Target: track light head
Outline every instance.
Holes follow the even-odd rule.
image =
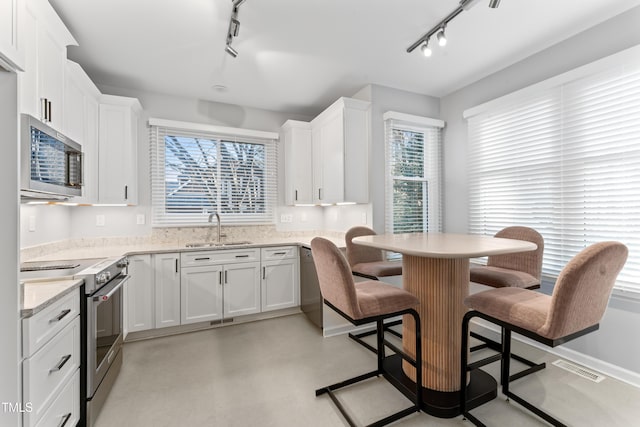
[[[233,57],[235,57],[234,58],[238,56],[238,52],[230,45],[228,43],[225,47],[225,51]]]
[[[489,7],[492,8],[497,8],[499,6],[500,2],[500,0],[490,0]]]
[[[431,48],[429,48],[428,44],[429,40],[427,40],[422,44],[421,49],[422,52],[425,57],[430,57],[432,54],[432,52]]]
[[[444,31],[444,27],[442,27],[438,32],[436,35],[436,36],[439,46],[444,46],[447,44],[447,40]]]

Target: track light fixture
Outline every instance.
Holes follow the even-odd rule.
[[[240,22],[238,19],[238,9],[241,4],[245,2],[245,0],[232,0],[233,4],[233,8],[232,13],[230,20],[227,34],[226,38],[226,42],[225,51],[233,57],[237,57],[238,53],[231,45],[234,37],[237,37],[239,34]]]
[[[436,36],[439,46],[443,47],[447,44],[447,40],[444,31],[444,26],[440,28],[440,29],[436,34]]]
[[[458,7],[454,10],[437,24],[410,46],[406,49],[409,54],[419,46],[421,46],[421,49],[425,56],[431,56],[431,49],[428,48],[428,40],[435,34],[439,45],[444,46],[447,44],[447,40],[444,31],[447,24],[462,12],[470,9],[482,0],[460,0]],[[489,7],[492,8],[496,8],[499,6],[500,0],[490,0]],[[425,49],[429,51],[429,54],[425,53]]]
[[[430,47],[429,49],[428,42],[429,42],[428,40],[424,42],[421,47],[421,50],[424,56],[429,57],[432,55],[432,51]]]

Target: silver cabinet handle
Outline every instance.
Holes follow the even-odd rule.
[[[71,359],[72,355],[70,354],[67,355],[62,357],[61,361],[55,367],[50,369],[49,372],[50,374],[57,371],[60,371],[65,364]]]
[[[64,427],[67,423],[70,418],[71,418],[72,414],[73,413],[67,413],[63,418],[61,422],[58,426],[59,427]]]
[[[57,316],[49,320],[49,323],[51,323],[59,321],[71,312],[71,309],[67,309],[65,310],[64,310]]]

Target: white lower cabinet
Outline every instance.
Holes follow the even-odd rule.
[[[181,295],[182,324],[218,320],[235,316],[258,313],[261,309],[260,296],[260,249],[242,249],[236,250],[188,252],[182,254]]]
[[[184,324],[206,321],[212,321],[222,319],[223,314],[222,310],[223,294],[223,271],[222,266],[212,266],[208,265],[183,268],[181,274],[181,323]]]
[[[289,246],[287,247],[263,248],[261,256],[262,260],[261,309],[262,312],[298,306],[300,303],[299,280],[299,264],[297,246]]]
[[[126,316],[125,325],[127,329],[127,333],[132,332],[138,332],[155,328],[155,298],[154,271],[151,254],[128,256],[129,261],[128,272],[130,278],[125,287],[125,303],[126,308],[125,312]]]
[[[160,328],[181,325],[180,304],[181,287],[180,280],[180,253],[165,253],[163,254],[154,254],[153,259],[155,290],[155,328]]]
[[[63,424],[73,427],[79,421],[80,399],[79,387],[80,349],[80,317],[75,309],[81,298],[77,289],[54,304],[55,310],[46,309],[30,317],[23,320],[23,347],[24,359],[22,363],[23,377],[23,407],[26,409],[23,416],[24,427],[41,426],[59,426]],[[47,337],[42,340],[32,340],[36,336]],[[50,333],[42,329],[49,327]]]
[[[224,268],[224,317],[226,318],[257,313],[261,312],[260,271],[260,262],[244,262],[239,264],[226,265]]]
[[[189,324],[225,320],[240,316],[299,306],[299,266],[297,246],[208,250],[136,255],[129,256],[129,273],[131,277],[126,288],[125,309],[126,313],[125,324],[128,333]]]

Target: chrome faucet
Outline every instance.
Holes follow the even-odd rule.
[[[215,216],[217,220],[217,242],[219,243],[221,239],[221,223],[220,216],[218,212],[213,213],[209,214],[208,221],[210,223],[212,223],[213,216]]]

